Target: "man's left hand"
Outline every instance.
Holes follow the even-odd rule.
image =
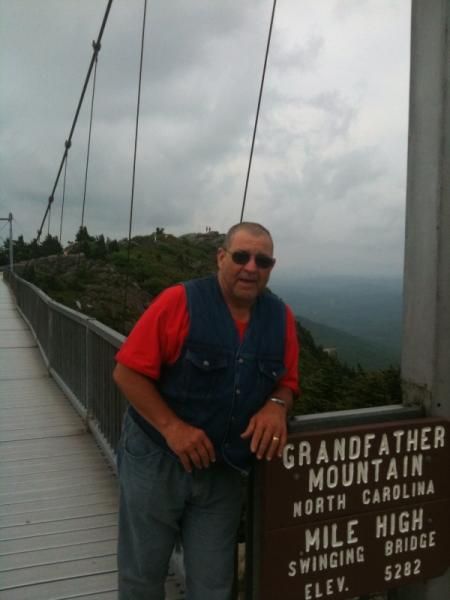
[[[251,451],[256,454],[258,459],[265,458],[270,461],[274,455],[282,456],[283,449],[286,443],[287,435],[286,408],[270,401],[268,401],[250,420],[247,428],[241,436],[244,439],[251,438]]]

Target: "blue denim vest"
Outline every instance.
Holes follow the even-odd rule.
[[[252,314],[244,337],[241,343],[235,324],[222,295],[216,276],[193,280],[185,283],[190,324],[189,332],[179,358],[175,363],[164,367],[157,385],[162,396],[174,412],[185,421],[204,430],[214,445],[218,461],[224,461],[239,469],[247,470],[251,464],[250,440],[241,440],[240,435],[246,428],[251,417],[267,400],[285,371],[284,360],[286,320],[286,309],[282,301],[268,291],[259,296],[252,308]],[[168,449],[164,438],[131,408],[132,416],[155,442]]]

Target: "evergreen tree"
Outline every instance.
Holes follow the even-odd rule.
[[[94,241],[94,237],[90,236],[86,227],[87,226],[80,226],[75,238],[76,242],[81,242],[79,243]]]
[[[52,236],[49,234],[40,246],[39,251],[39,255],[43,257],[48,256],[55,255],[59,255],[63,253],[63,249],[61,245],[57,236]]]
[[[18,262],[28,260],[30,257],[30,246],[24,240],[23,235],[19,235],[17,239],[13,243],[14,262]]]

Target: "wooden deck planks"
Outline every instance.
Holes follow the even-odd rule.
[[[0,348],[7,348],[11,347],[20,348],[36,347],[36,343],[32,335],[29,331],[21,330],[5,330],[1,331],[0,336]],[[1,313],[0,318],[1,320]]]
[[[54,381],[50,378],[33,337],[16,309],[8,287],[0,281],[0,600],[118,600],[116,562],[118,485],[115,476],[83,423]],[[184,593],[180,580],[170,572],[166,584],[166,600],[183,600]]]
[[[44,550],[48,548],[55,548],[88,542],[109,540],[114,539],[117,534],[117,527],[113,525],[84,530],[59,533],[52,533],[15,539],[0,540],[0,556],[8,554],[26,552],[32,550]]]
[[[22,569],[15,569],[2,573],[1,578],[1,584],[4,590],[20,587],[40,584],[51,581],[73,578],[76,573],[77,577],[86,576],[90,576],[100,573],[111,573],[116,571],[116,560],[115,551],[113,550],[109,555],[90,557],[44,565]]]
[[[11,554],[2,558],[0,574],[1,573],[13,570],[18,571],[27,568],[38,568],[42,565],[50,565],[56,563],[108,555],[115,553],[116,549],[116,539],[111,540],[88,542],[55,548],[43,549],[36,551],[27,551],[20,553]],[[0,575],[0,580],[3,580],[3,575]]]
[[[117,540],[117,480],[80,418],[51,378],[37,348],[36,342],[16,310],[6,285],[0,281],[0,599],[5,600],[53,600],[65,598],[83,598],[103,600],[117,600],[116,548]]]
[[[2,465],[2,473],[6,477],[9,473],[22,476],[37,473],[44,473],[56,471],[69,471],[89,468],[92,466],[98,466],[104,468],[104,462],[97,452],[92,451],[81,454],[76,454],[76,461],[73,455],[54,456],[45,458],[29,458],[22,461],[17,465],[15,460],[5,461]]]
[[[73,506],[52,508],[34,509],[17,513],[12,513],[0,516],[0,527],[7,527],[56,521],[69,520],[80,517],[117,513],[117,503],[113,501],[108,502],[81,505],[77,504]]]
[[[2,600],[52,600],[74,598],[81,598],[88,594],[95,594],[107,592],[113,592],[117,590],[117,576],[115,570],[111,571],[112,572],[87,575],[83,575],[79,577],[74,574],[70,578],[62,579],[53,578],[51,580],[26,586],[21,586],[0,592]]]
[[[89,506],[94,504],[110,502],[115,495],[111,493],[110,487],[103,489],[96,489],[94,494],[81,490],[76,494],[67,497],[49,498],[42,500],[27,502],[17,502],[0,506],[0,517],[16,514],[20,514],[30,512],[36,510],[52,510],[68,508],[76,506]]]
[[[49,377],[48,372],[37,348],[17,348],[0,348],[0,375],[3,380],[32,379],[36,379],[40,377]]]

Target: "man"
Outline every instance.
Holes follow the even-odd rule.
[[[236,535],[240,517],[241,475],[250,469],[253,455],[269,460],[281,453],[286,441],[286,416],[297,390],[298,348],[293,314],[279,299],[265,289],[275,262],[271,234],[259,224],[247,222],[232,226],[217,254],[218,275],[183,283],[165,290],[145,312],[118,353],[114,379],[131,404],[124,422],[118,459],[121,488],[119,535],[119,587],[121,600],[163,600],[168,564],[177,535],[181,537],[185,558],[187,596],[188,600],[229,600],[231,596]]]

